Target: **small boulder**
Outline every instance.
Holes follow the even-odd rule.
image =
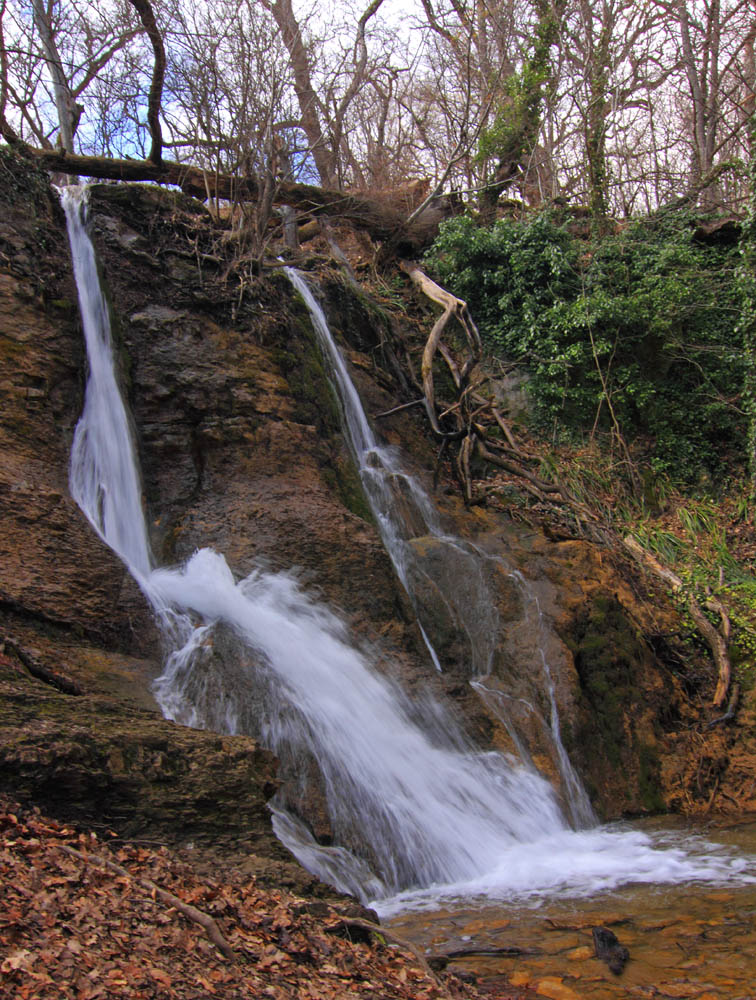
[[[629,958],[629,952],[627,948],[619,943],[618,939],[614,933],[605,927],[594,927],[592,931],[595,953],[597,958],[607,963],[611,971],[616,975],[621,975]]]

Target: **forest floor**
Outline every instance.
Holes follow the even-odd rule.
[[[310,902],[284,891],[262,889],[252,878],[234,870],[218,869],[215,878],[200,874],[189,861],[159,846],[119,841],[65,825],[5,799],[0,799],[0,995],[21,1000],[122,998],[126,1000],[198,1000],[212,997],[320,1000],[431,1000],[482,997],[474,986],[449,973],[435,975],[410,945],[399,945],[390,932],[372,931],[325,902]],[[518,991],[497,992],[495,996],[505,1000],[526,995]],[[216,944],[199,921],[210,925]]]

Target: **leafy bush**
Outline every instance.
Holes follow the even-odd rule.
[[[573,433],[612,428],[649,446],[654,467],[679,479],[692,479],[704,472],[715,472],[724,461],[743,460],[744,418],[738,407],[745,371],[741,336],[737,329],[738,295],[734,277],[737,249],[698,243],[692,218],[681,212],[629,224],[620,232],[592,242],[579,239],[554,213],[543,213],[524,223],[505,219],[484,230],[468,217],[447,221],[429,254],[428,264],[442,282],[467,301],[489,351],[527,367],[536,422],[546,428],[557,426]]]

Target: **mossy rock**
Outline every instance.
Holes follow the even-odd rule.
[[[117,206],[132,212],[142,212],[147,215],[157,212],[172,212],[178,210],[189,214],[210,217],[207,208],[197,199],[178,191],[150,184],[131,183],[103,184],[92,185],[89,190],[90,203],[105,209]]]
[[[290,317],[286,344],[275,349],[272,356],[280,371],[287,382],[295,402],[292,418],[299,423],[315,426],[322,436],[332,436],[340,433],[341,419],[338,399],[328,376],[306,304],[297,293],[291,298]]]
[[[573,726],[565,729],[565,742],[599,799],[599,807],[612,814],[662,811],[664,807],[660,778],[660,763],[654,743],[654,705],[648,701],[647,678],[657,670],[652,652],[615,596],[597,596],[576,623],[568,642],[574,657],[580,688],[577,718]]]
[[[332,490],[337,493],[345,508],[362,519],[370,523],[374,521],[373,515],[363,489],[358,470],[350,456],[342,452],[334,461],[322,470],[323,479]]]

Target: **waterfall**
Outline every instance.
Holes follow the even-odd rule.
[[[63,189],[62,193],[89,366],[89,376],[86,387],[84,409],[76,427],[70,462],[70,485],[72,496],[100,536],[120,557],[139,581],[149,574],[152,562],[141,505],[141,489],[130,424],[116,380],[108,306],[101,288],[93,246],[85,231],[85,204],[82,188],[71,186]]]
[[[434,563],[433,585],[464,629],[469,641],[471,683],[506,727],[524,763],[531,764],[529,755],[504,697],[491,691],[486,682],[490,674],[500,625],[494,599],[485,577],[484,563],[492,558],[476,547],[443,532],[433,503],[418,481],[403,470],[396,450],[378,445],[342,354],[333,338],[326,316],[303,275],[290,267],[285,272],[307,306],[341,406],[343,423],[367,498],[395,570],[416,611],[418,623],[437,670],[442,666],[425,628],[416,592],[420,578],[428,576],[410,540],[430,536],[440,556]],[[523,596],[530,631],[542,641],[536,643],[540,669],[538,679],[530,682],[532,687],[549,700],[548,719],[531,703],[520,699],[545,735],[561,779],[566,807],[575,828],[594,826],[595,817],[588,798],[562,744],[553,678],[544,651],[545,622],[539,603],[520,572],[510,572]],[[458,594],[464,593],[464,605],[459,601]],[[532,673],[522,664],[522,674]]]
[[[407,528],[414,521],[414,535],[441,535],[435,508],[414,478],[406,474],[399,463],[395,449],[380,446],[370,426],[342,355],[334,341],[324,313],[303,276],[288,266],[284,271],[307,305],[318,341],[331,373],[342,415],[342,421],[369,505],[374,516],[385,547],[400,580],[417,610],[409,577],[413,563]],[[418,613],[418,624],[436,670],[441,670],[441,665]],[[408,508],[403,519],[397,514],[400,507]]]
[[[98,532],[116,550],[138,580],[174,646],[156,690],[168,717],[234,732],[246,731],[254,707],[265,716],[256,722],[271,748],[297,767],[307,755],[318,762],[337,845],[318,845],[303,825],[283,809],[274,812],[277,833],[314,872],[365,899],[399,894],[387,908],[408,898],[436,900],[443,893],[511,894],[555,891],[585,891],[626,881],[717,879],[732,873],[734,863],[714,856],[688,857],[681,849],[657,850],[645,835],[597,830],[575,833],[567,827],[548,782],[498,753],[473,753],[449,727],[445,736],[430,736],[414,725],[405,695],[375,671],[365,654],[353,648],[343,622],[310,598],[290,575],[257,571],[237,582],[222,555],[204,547],[179,569],[151,568],[133,439],[117,383],[107,313],[84,220],[84,199],[69,190],[63,195],[88,350],[89,370],[85,409],[77,429],[71,464],[71,488]],[[226,644],[226,655],[216,659],[214,647]]]

